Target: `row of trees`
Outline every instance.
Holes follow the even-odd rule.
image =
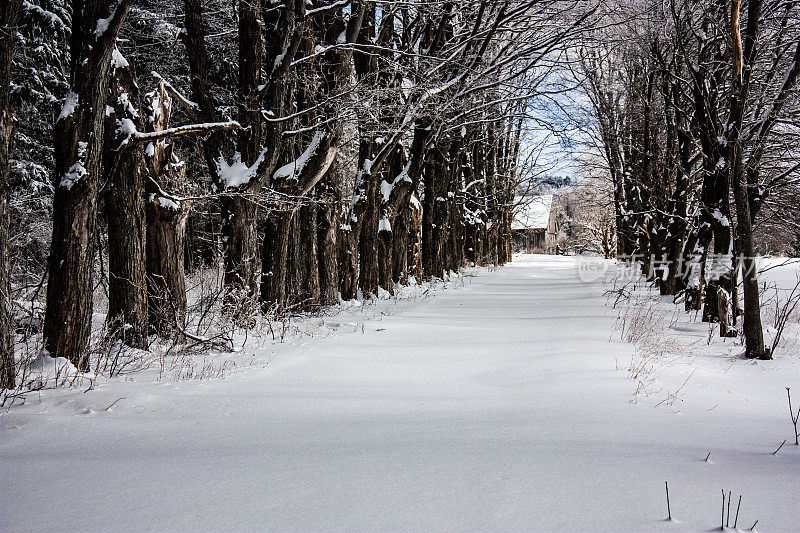
[[[187,321],[186,262],[222,263],[225,314],[244,325],[252,312],[277,313],[305,310],[387,290],[416,278],[439,277],[466,264],[501,264],[510,259],[510,217],[529,102],[543,92],[549,76],[598,14],[599,4],[573,1],[407,1],[289,0],[281,3],[247,0],[237,2],[86,0],[24,2],[22,13],[41,30],[14,29],[15,2],[6,3],[1,58],[8,72],[15,39],[26,56],[13,55],[21,65],[36,53],[49,59],[29,69],[17,69],[41,95],[52,93],[60,108],[41,162],[51,166],[52,219],[43,332],[45,349],[54,357],[66,357],[82,370],[90,368],[87,353],[97,274],[108,274],[108,324],[115,338],[142,349],[153,333],[182,336]],[[4,387],[14,385],[8,293],[2,302]],[[11,128],[9,94],[23,85],[9,82],[4,96],[3,153],[7,157]],[[21,127],[25,144],[41,138],[41,116]],[[18,90],[19,107],[32,96]],[[69,41],[68,52],[57,46]]]
[[[686,310],[701,310],[705,321],[720,322],[720,333],[725,336],[737,335],[739,276],[744,295],[743,326],[747,357],[770,358],[763,339],[756,263],[757,235],[753,228],[762,220],[777,221],[789,233],[796,227],[796,195],[799,178],[800,114],[797,79],[800,74],[800,6],[794,1],[765,2],[761,0],[697,2],[690,0],[641,2],[630,20],[622,20],[599,36],[603,45],[582,49],[580,74],[592,106],[597,142],[612,184],[619,255],[642,261],[644,270],[666,295],[684,295]]]

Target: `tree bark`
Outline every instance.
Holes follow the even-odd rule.
[[[185,285],[184,254],[186,223],[190,212],[189,207],[182,202],[160,203],[160,197],[155,197],[147,203],[147,234],[146,245],[149,325],[161,334],[175,334],[177,329],[184,329],[186,322],[187,301]]]
[[[340,177],[340,171],[337,166],[332,166],[328,171],[318,187],[321,201],[317,207],[317,235],[318,243],[317,247],[320,288],[320,305],[332,305],[338,303],[339,297],[339,285],[338,262],[340,213],[341,206]]]
[[[359,259],[359,268],[358,285],[365,297],[378,293],[379,282],[378,261],[379,248],[378,243],[379,217],[379,185],[381,177],[381,173],[368,172],[364,179],[364,196],[365,204],[361,216],[360,233],[358,249]],[[367,142],[366,152],[371,154],[372,142]]]
[[[395,284],[404,285],[408,283],[409,269],[409,248],[411,245],[411,237],[417,233],[411,225],[412,219],[412,209],[409,201],[400,208],[392,228],[392,237],[390,255],[391,281]]]
[[[353,229],[354,222],[350,222],[350,224],[344,224],[341,234],[341,243],[338,254],[339,292],[343,300],[351,300],[357,298],[358,280],[358,240],[356,237],[357,233]]]
[[[379,198],[380,206],[380,222],[378,234],[378,262],[379,284],[384,290],[392,292],[395,281],[393,274],[394,270],[395,239],[407,240],[407,236],[399,233],[406,230],[408,226],[399,220],[401,213],[409,200],[413,182],[408,173],[410,169],[407,165],[405,150],[402,145],[397,145],[387,160],[387,168],[381,181]]]
[[[486,244],[487,248],[486,257],[487,264],[497,265],[499,261],[499,226],[498,221],[499,217],[497,168],[498,160],[498,142],[497,133],[494,126],[490,125],[488,131],[488,151],[486,161],[487,217]]]
[[[701,212],[700,225],[688,238],[683,250],[684,263],[685,267],[684,282],[686,286],[685,293],[685,311],[699,311],[702,306],[702,295],[705,277],[705,266],[708,253],[708,249],[713,233],[711,229],[711,224],[703,220],[703,215]]]
[[[9,196],[10,192],[9,175],[9,155],[14,126],[10,103],[11,89],[11,64],[13,51],[14,29],[22,0],[9,0],[0,7],[0,389],[14,389],[16,381],[13,334],[11,314],[10,283],[9,234]]]
[[[410,203],[411,216],[410,221],[411,230],[409,234],[410,242],[408,246],[408,276],[414,276],[415,280],[419,281],[423,278],[422,257],[422,243],[423,213],[422,204],[414,194]]]
[[[444,143],[441,138],[429,152],[429,163],[425,169],[423,182],[424,186],[422,234],[422,262],[423,274],[425,278],[442,278],[445,267],[444,258],[444,243],[446,238],[447,206],[446,198],[447,192],[447,176],[445,170],[445,157],[443,150]]]
[[[459,134],[451,139],[448,161],[447,204],[448,204],[447,241],[446,267],[448,271],[457,272],[463,267],[464,256],[464,226],[463,191],[464,186],[462,165],[463,137]]]
[[[271,188],[293,197],[306,197],[327,174],[336,157],[342,126],[337,105],[329,100],[350,81],[350,61],[353,51],[348,47],[340,48],[335,44],[352,44],[357,37],[365,10],[364,2],[353,3],[347,25],[340,5],[320,11],[310,17],[311,24],[305,23],[304,0],[295,0],[293,14],[288,12],[274,23],[276,27],[295,16],[298,22],[292,27],[292,38],[282,44],[280,31],[266,33],[268,58],[275,56],[276,66],[266,85],[267,102],[271,102],[270,110],[277,114],[287,114],[291,105],[297,105],[298,109],[317,109],[312,113],[305,114],[299,123],[314,133],[308,135],[292,133],[309,141],[302,157],[295,158],[291,179],[282,172],[271,174]],[[262,252],[262,307],[282,309],[287,289],[277,285],[286,281],[288,236],[278,235],[280,231],[289,231],[290,226],[283,214],[276,211],[269,215],[265,232],[264,247],[277,247]],[[279,77],[275,72],[279,65],[288,69],[290,59],[301,52],[306,58],[298,78],[298,93],[292,99],[287,91],[290,80],[284,71]],[[265,127],[265,146],[270,149],[267,153],[281,154],[286,151],[275,148],[286,140],[282,135],[285,122],[269,122]],[[329,48],[324,54],[313,55],[315,38]],[[276,16],[278,9],[265,10],[265,19]],[[327,297],[332,300],[334,289],[328,286]],[[325,275],[329,276],[335,271],[328,268]],[[331,247],[325,247],[326,253],[332,252]],[[311,234],[316,236],[317,232],[313,227]],[[334,258],[329,256],[329,266]],[[302,51],[297,50],[302,43]]]
[[[339,300],[338,247],[338,233],[337,222],[338,218],[334,208],[322,207],[318,214],[319,225],[318,230],[318,264],[320,280],[320,304],[324,306],[337,304]]]
[[[233,195],[226,195],[221,198],[223,222],[222,231],[225,250],[224,257],[224,282],[228,304],[234,304],[253,297],[256,293],[257,289],[256,281],[258,261],[257,205],[249,198]]]
[[[292,215],[290,210],[273,212],[267,216],[264,226],[264,243],[262,249],[262,265],[260,295],[261,304],[265,312],[283,312],[286,300],[286,293],[287,257],[290,227]]]
[[[718,311],[719,307],[717,300],[720,290],[724,290],[730,295],[731,289],[733,257],[731,230],[730,225],[723,224],[717,219],[712,223],[714,238],[713,254],[711,258],[711,264],[707,273],[707,282],[705,290],[703,313],[703,322],[719,322],[720,318]],[[730,324],[720,322],[720,332],[721,336],[727,336]],[[726,216],[729,218],[729,207]],[[724,184],[728,186],[727,179]],[[722,203],[727,203],[724,199]]]
[[[683,265],[681,255],[687,236],[688,196],[689,192],[690,151],[691,139],[687,132],[680,129],[677,133],[678,166],[675,188],[669,204],[669,211],[671,218],[667,224],[669,237],[665,246],[668,263],[668,270],[666,278],[659,286],[662,295],[674,295],[686,287],[680,270]]]
[[[107,198],[108,216],[109,296],[108,323],[122,341],[132,347],[143,348],[147,346],[147,301],[145,255],[145,210],[143,194],[143,173],[141,167],[141,150],[136,150],[125,156],[111,182]]]
[[[288,292],[291,296],[287,303],[294,309],[302,311],[313,311],[318,309],[320,304],[320,282],[318,262],[317,233],[317,207],[315,203],[309,203],[298,208],[293,218],[291,238],[289,243],[290,251],[288,255],[289,263],[292,267],[288,272]]]
[[[115,63],[109,94],[109,102],[113,112],[107,119],[107,130],[103,161],[107,184],[106,209],[108,232],[109,304],[107,322],[111,335],[136,348],[145,348],[147,344],[148,305],[147,300],[145,253],[144,156],[144,149],[139,142],[130,147],[130,134],[122,126],[126,121],[136,126],[137,131],[142,129],[138,111],[134,106],[138,99],[138,90],[126,61],[119,59]]]
[[[349,300],[356,298],[360,285],[360,260],[362,229],[365,219],[364,215],[368,207],[369,183],[372,178],[372,174],[362,171],[356,178],[353,196],[347,219],[342,227],[342,243],[339,253],[339,261],[340,291],[342,299]],[[374,228],[377,230],[377,223]]]

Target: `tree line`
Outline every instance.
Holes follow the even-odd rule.
[[[97,282],[108,292],[107,327],[113,337],[133,347],[146,348],[153,334],[168,338],[187,334],[187,267],[222,264],[223,313],[245,328],[252,313],[277,314],[311,310],[341,301],[393,290],[399,283],[445,276],[467,264],[503,264],[510,259],[510,222],[529,101],[544,92],[545,79],[598,15],[600,3],[567,1],[370,1],[330,0],[242,1],[88,0],[11,0],[2,6],[0,164],[3,170],[2,224],[9,224],[8,201],[45,213],[51,234],[48,250],[18,246],[41,258],[44,293],[43,344],[48,355],[67,358],[80,370],[89,370],[88,348]],[[11,228],[4,228],[1,254],[3,387],[14,387],[10,276],[26,277],[8,266]],[[40,209],[26,204],[41,187],[53,197]],[[15,123],[11,115],[14,108],[30,116]]]
[[[791,1],[764,2],[760,0],[696,2],[691,0],[672,0],[668,2],[640,2],[632,19],[622,20],[598,35],[598,46],[582,47],[580,74],[594,119],[594,138],[610,180],[619,256],[637,261],[663,294],[683,298],[686,311],[702,311],[703,321],[719,322],[721,336],[737,336],[737,319],[741,313],[747,357],[771,358],[763,337],[756,256],[759,235],[755,227],[766,222],[769,231],[796,232],[797,224],[798,149],[800,145],[800,101],[797,84],[800,73],[800,5]],[[743,292],[744,309],[739,310],[739,285]]]

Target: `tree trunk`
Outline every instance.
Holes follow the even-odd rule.
[[[487,248],[486,261],[488,264],[497,265],[499,262],[499,222],[498,189],[498,144],[497,133],[494,127],[490,126],[488,132],[488,152],[486,160],[486,176],[487,210],[488,226],[486,232],[486,244]]]
[[[464,156],[463,170],[464,174],[464,256],[467,265],[478,265],[477,251],[479,247],[478,242],[478,227],[480,223],[479,205],[477,192],[480,188],[478,179],[479,171],[476,164],[476,158],[474,153],[477,149],[473,136],[469,134],[467,146]]]
[[[392,270],[392,253],[394,249],[393,242],[394,238],[393,233],[393,227],[391,231],[386,229],[384,220],[388,222],[388,219],[382,219],[380,224],[385,225],[378,231],[377,244],[378,248],[377,252],[378,266],[378,283],[379,287],[386,291],[391,293],[393,289]]]
[[[122,341],[130,346],[144,348],[147,344],[147,298],[145,256],[145,208],[143,194],[143,172],[141,166],[141,150],[129,150],[114,175],[107,195],[108,218],[109,295],[108,322]]]
[[[424,195],[422,233],[422,262],[424,278],[442,277],[446,266],[444,259],[445,243],[447,236],[447,180],[445,156],[442,149],[448,144],[441,139],[429,151],[430,160],[424,171]]]
[[[423,278],[422,257],[422,244],[423,212],[422,205],[414,195],[410,204],[411,212],[410,224],[411,230],[409,233],[410,242],[408,248],[408,275],[413,276],[418,282]]]
[[[720,289],[726,291],[729,296],[731,291],[732,265],[733,265],[732,240],[729,225],[720,224],[719,222],[713,223],[714,245],[711,263],[707,272],[707,282],[704,296],[703,322],[720,322],[720,333],[723,336],[729,336],[729,328],[732,324],[720,322],[718,298]]]
[[[369,172],[364,177],[364,185],[365,205],[360,217],[360,233],[358,247],[358,263],[359,267],[358,284],[365,298],[378,292],[379,280],[378,260],[379,252],[378,240],[379,222],[379,192],[380,174]],[[373,143],[369,142],[365,152],[364,159],[371,153]]]
[[[300,311],[313,311],[319,308],[320,296],[320,282],[318,264],[317,233],[317,206],[312,203],[304,205],[297,209],[292,219],[288,258],[289,264],[287,275],[287,306]]]
[[[731,30],[734,47],[734,71],[728,141],[732,150],[730,165],[737,217],[737,238],[742,269],[742,280],[744,296],[744,306],[743,329],[745,340],[745,353],[747,358],[771,359],[771,354],[765,349],[760,310],[760,301],[752,224],[748,191],[747,175],[743,167],[742,147],[740,138],[749,78],[743,75],[743,60],[747,60],[748,66],[752,67],[752,56],[755,45],[758,20],[761,8],[761,0],[750,0],[748,11],[748,22],[745,35],[746,42],[743,51],[739,28],[739,1],[732,3]]]
[[[380,184],[380,221],[378,237],[379,284],[386,291],[393,291],[395,280],[394,276],[395,250],[395,240],[407,240],[407,236],[401,232],[407,231],[408,224],[403,224],[400,218],[410,199],[413,182],[408,173],[409,169],[406,159],[405,150],[402,145],[397,145],[387,160],[387,169]],[[407,255],[403,249],[403,257]]]
[[[339,244],[340,205],[339,170],[333,166],[317,188],[322,191],[321,196],[322,201],[318,206],[317,222],[318,256],[318,263],[320,286],[320,305],[332,305],[338,303],[339,294],[338,254]]]
[[[344,225],[341,235],[341,245],[339,249],[338,256],[339,290],[342,300],[351,300],[357,298],[358,278],[358,239],[355,237],[359,234],[353,228],[354,223]]]
[[[55,161],[53,211],[53,229],[48,274],[47,300],[43,332],[45,349],[54,357],[67,357],[80,371],[89,371],[90,365],[86,350],[90,332],[93,301],[92,272],[93,268],[98,185],[100,174],[106,97],[112,52],[120,26],[133,0],[121,0],[113,10],[106,1],[89,0],[74,3],[73,26],[71,91],[54,128]],[[106,30],[96,37],[95,32],[100,19],[105,20]]]
[[[712,234],[710,223],[702,223],[702,213],[700,228],[691,234],[685,244],[683,253],[685,269],[684,275],[685,293],[685,311],[699,311],[702,306],[702,294],[705,277],[705,265],[709,246]]]
[[[410,238],[412,234],[416,235],[416,228],[411,227],[412,213],[410,201],[402,206],[396,217],[392,230],[393,235],[392,240],[392,249],[390,250],[391,264],[391,279],[393,283],[404,285],[408,283],[409,267],[408,259],[409,255]]]
[[[148,324],[150,329],[160,334],[173,335],[185,326],[187,306],[185,279],[185,240],[187,223],[191,212],[190,202],[169,195],[168,190],[181,190],[185,185],[186,164],[174,154],[173,145],[162,139],[153,143],[145,153],[146,168],[149,175],[145,187],[147,195],[146,212],[147,223],[146,240],[146,268],[148,299]],[[169,128],[172,112],[172,100],[162,81],[156,89],[145,96],[148,106],[147,132],[157,132]]]
[[[364,271],[368,271],[370,267],[360,268],[361,261],[370,261],[366,258],[359,257],[362,250],[374,260],[374,281],[377,289],[377,261],[376,250],[371,250],[361,242],[365,235],[363,228],[367,219],[367,211],[369,207],[370,191],[377,195],[377,185],[370,186],[370,181],[375,181],[375,177],[364,166],[367,156],[362,153],[360,160],[361,168],[358,173],[354,187],[353,197],[346,221],[342,228],[342,242],[339,254],[340,291],[342,299],[349,300],[356,298],[359,287],[363,287],[360,277]],[[375,235],[371,242],[374,244],[377,237],[377,221],[374,223]]]
[[[288,211],[274,211],[268,215],[264,224],[264,243],[262,249],[262,262],[260,296],[261,304],[265,312],[282,312],[286,302],[287,257],[290,226],[293,212]]]
[[[680,130],[676,134],[678,146],[679,159],[675,189],[671,198],[669,210],[672,218],[668,223],[668,229],[669,237],[665,246],[668,263],[668,270],[666,278],[660,285],[661,295],[674,295],[685,288],[684,281],[679,270],[683,265],[681,256],[687,235],[687,224],[688,206],[691,139],[687,132]]]
[[[145,254],[145,237],[144,172],[144,151],[140,143],[130,146],[129,134],[122,126],[127,120],[141,130],[141,121],[134,105],[138,100],[138,91],[127,62],[121,59],[114,62],[114,69],[110,86],[109,99],[113,113],[107,117],[107,132],[103,158],[104,172],[107,184],[106,207],[108,226],[109,292],[109,305],[107,323],[112,335],[132,347],[145,348],[147,344],[147,330],[148,318]]]
[[[258,254],[256,206],[240,195],[237,189],[222,196],[221,203],[223,226],[224,283],[227,292],[226,303],[235,306],[241,296],[252,297],[255,293]],[[260,107],[255,104],[254,95],[259,85],[262,60],[260,13],[260,1],[244,3],[239,23],[240,64],[238,85],[239,91],[239,118],[248,129],[239,136],[238,148],[243,163],[249,166],[257,159],[261,135]],[[202,3],[198,0],[185,0],[185,29],[181,34],[188,56],[191,75],[192,97],[198,105],[194,118],[200,122],[216,122],[219,114],[210,81],[211,73],[210,60],[205,41],[207,27],[204,19]],[[219,191],[226,191],[229,185],[220,178],[217,161],[223,156],[223,148],[228,144],[226,139],[220,132],[213,132],[204,138],[203,149],[206,165]]]
[[[186,323],[187,300],[185,286],[184,253],[186,225],[190,210],[186,202],[164,202],[162,197],[154,196],[147,204],[147,233],[146,244],[149,324],[159,333],[174,334],[176,328],[184,328]]]
[[[420,183],[427,143],[431,133],[430,122],[426,119],[418,119],[415,126],[414,135],[408,154],[402,146],[398,144],[389,160],[389,169],[381,185],[382,211],[383,215],[389,222],[390,235],[385,247],[388,258],[387,273],[389,277],[387,283],[393,288],[394,284],[404,284],[408,282],[409,270],[413,262],[409,262],[410,249],[416,242],[419,228],[413,224],[412,217],[415,209],[413,204],[419,204],[415,195]]]
[[[10,192],[9,175],[9,155],[14,126],[10,103],[11,89],[11,63],[13,51],[13,29],[18,17],[21,0],[7,0],[0,8],[0,389],[14,389],[16,382],[10,292],[9,225],[9,196]]]
[[[352,50],[336,50],[335,43],[351,43],[356,39],[364,13],[364,5],[353,6],[346,26],[341,6],[335,6],[311,16],[307,26],[304,12],[305,2],[295,1],[292,6],[264,9],[265,27],[278,28],[265,33],[268,52],[265,63],[275,65],[264,89],[269,111],[278,116],[289,114],[296,108],[317,109],[317,116],[306,114],[299,121],[301,127],[307,127],[315,133],[296,137],[309,140],[303,155],[294,160],[293,176],[271,172],[272,163],[264,164],[271,179],[271,188],[293,197],[303,197],[309,194],[326,174],[334,162],[341,132],[337,106],[327,101],[347,81]],[[262,277],[261,300],[266,310],[282,310],[286,303],[287,262],[291,213],[272,212],[267,219],[262,254]],[[264,143],[268,161],[276,161],[285,154],[283,132],[289,122],[267,122],[264,128]],[[326,299],[332,303],[336,298],[336,288],[330,285],[331,276],[336,276],[336,268],[329,268],[333,264],[337,227],[333,225],[328,228],[325,249],[328,260],[324,273],[327,282]],[[313,54],[315,37],[331,47],[327,52],[304,62],[297,80],[287,74],[292,58],[302,50],[306,58]],[[307,255],[303,258],[308,276],[304,276],[315,306],[319,304],[321,288],[317,265],[311,265],[312,258]],[[304,248],[317,257],[317,227],[303,228]],[[337,213],[331,213],[325,221],[335,220]],[[307,214],[313,219],[316,215],[315,208]],[[296,80],[298,91],[291,91]],[[311,80],[319,82],[316,86]]]
[[[480,139],[475,139],[471,141],[469,152],[471,156],[465,167],[465,212],[466,216],[465,241],[465,249],[467,260],[477,265],[483,265],[486,261],[486,228],[487,222],[486,195],[487,154],[485,149],[485,143]],[[482,135],[485,130],[483,128],[476,131],[476,138],[478,134]]]
[[[225,250],[224,257],[224,266],[225,270],[224,281],[228,303],[237,302],[251,298],[256,294],[256,282],[258,253],[257,208],[256,204],[246,198],[231,195],[222,197],[223,226],[222,231]]]
[[[462,155],[464,137],[460,134],[456,134],[450,140],[446,169],[447,183],[446,181],[447,217],[446,229],[447,233],[447,239],[445,244],[447,251],[445,255],[446,261],[445,268],[449,271],[458,272],[463,265],[463,225],[464,221],[463,202],[463,188]]]

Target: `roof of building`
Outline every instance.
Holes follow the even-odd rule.
[[[552,193],[547,195],[533,196],[519,196],[515,197],[513,212],[514,216],[511,226],[511,230],[538,229],[548,229],[553,197]]]

